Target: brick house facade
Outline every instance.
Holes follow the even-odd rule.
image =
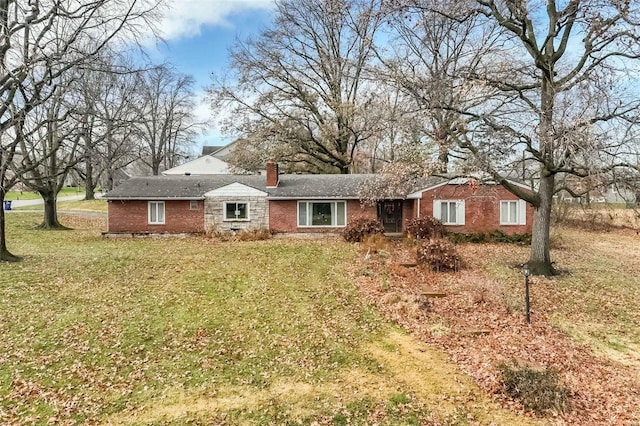
[[[422,192],[420,200],[420,216],[436,216],[442,218],[443,213],[442,208],[439,214],[433,210],[437,208],[437,202],[456,202],[458,206],[464,205],[464,219],[456,223],[447,224],[447,221],[443,220],[447,231],[468,234],[484,233],[498,231],[508,235],[531,234],[534,209],[532,205],[523,201],[500,185],[480,185],[476,187],[465,183],[442,185]]]
[[[108,234],[156,234],[201,233],[213,231],[235,231],[244,229],[267,228],[275,233],[339,233],[352,219],[363,216],[380,220],[388,233],[403,233],[407,219],[428,215],[440,218],[450,232],[471,233],[484,233],[499,231],[509,234],[530,234],[532,229],[533,208],[501,186],[491,183],[478,185],[467,179],[431,179],[416,191],[404,197],[380,201],[375,205],[363,205],[359,198],[359,187],[373,175],[280,175],[276,163],[270,161],[266,167],[267,175],[157,176],[131,179],[107,194],[108,204]]]
[[[164,221],[149,221],[149,201],[143,200],[118,200],[108,202],[108,233],[147,233],[151,234],[170,233],[199,233],[204,232],[204,223],[203,219],[204,205],[203,200],[185,200],[163,201],[165,210]]]

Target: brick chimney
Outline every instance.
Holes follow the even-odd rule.
[[[279,180],[279,168],[277,162],[273,160],[268,160],[266,163],[266,188],[274,188],[278,186]]]

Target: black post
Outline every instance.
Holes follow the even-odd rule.
[[[526,319],[527,323],[530,323],[530,307],[529,284],[529,277],[530,273],[528,265],[529,264],[525,264],[523,269],[523,273],[525,278],[525,299]]]

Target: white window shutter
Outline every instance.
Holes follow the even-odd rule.
[[[521,225],[526,225],[527,222],[526,213],[527,208],[526,203],[524,200],[519,200],[518,203],[518,210],[517,208],[518,216],[518,224]]]
[[[456,203],[456,224],[461,225],[465,225],[465,201],[463,200],[458,200]]]
[[[441,213],[441,201],[439,200],[434,200],[433,203],[433,216],[435,219],[442,220]]]

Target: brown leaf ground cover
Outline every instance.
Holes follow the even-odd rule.
[[[640,241],[634,232],[598,233],[561,229],[555,232],[553,256],[560,268],[568,270],[561,276],[550,279],[531,278],[532,324],[526,324],[523,312],[523,279],[516,264],[527,259],[527,247],[502,244],[467,244],[458,246],[467,268],[459,273],[435,273],[426,268],[408,266],[415,260],[415,247],[405,241],[393,243],[386,248],[374,251],[364,245],[354,273],[364,295],[390,318],[421,340],[443,349],[451,360],[472,376],[479,385],[503,405],[524,414],[523,406],[503,395],[501,377],[496,367],[501,363],[517,362],[538,369],[554,368],[559,371],[561,384],[570,391],[570,411],[563,413],[552,413],[546,418],[556,424],[601,424],[632,425],[640,422],[640,360],[639,356],[640,304]]]

